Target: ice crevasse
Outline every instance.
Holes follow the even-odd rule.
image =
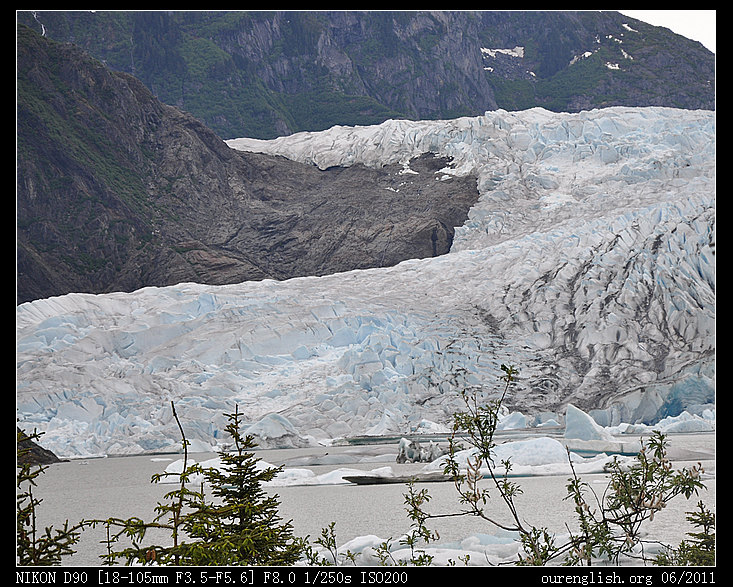
[[[569,403],[589,412],[603,426],[652,423],[668,417],[709,410],[715,400],[715,112],[621,107],[570,114],[534,109],[520,112],[492,111],[482,116],[439,121],[392,120],[371,127],[340,127],[265,141],[242,139],[227,141],[231,148],[276,154],[324,168],[335,165],[400,163],[408,175],[410,159],[428,151],[452,158],[452,165],[435,173],[435,181],[450,181],[455,174],[476,174],[480,198],[456,234],[450,254],[388,267],[277,282],[269,280],[221,286],[187,284],[100,295],[72,294],[19,305],[16,314],[16,401],[19,423],[44,431],[44,445],[63,456],[173,451],[181,441],[169,407],[173,401],[194,446],[206,450],[222,442],[227,414],[236,404],[264,446],[299,446],[357,435],[407,434],[429,421],[443,426],[460,406],[456,385],[498,388],[501,363],[516,365],[521,376],[507,402],[508,409],[530,415],[529,423],[549,412],[561,419]]]

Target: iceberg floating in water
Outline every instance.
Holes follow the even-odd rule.
[[[668,418],[653,427],[625,425],[614,429],[605,429],[597,425],[590,416],[573,406],[569,406],[570,413],[562,440],[540,435],[519,440],[497,441],[492,451],[492,466],[497,476],[538,476],[604,473],[609,463],[615,459],[630,461],[641,449],[641,441],[623,439],[626,433],[648,434],[654,429],[664,433],[683,432],[709,432],[714,430],[714,414],[707,412],[705,418],[684,413],[678,417]],[[450,477],[443,474],[450,455],[447,443],[431,442],[425,445],[402,437],[393,453],[387,452],[377,457],[372,454],[351,455],[352,463],[369,463],[387,458],[399,464],[426,462],[421,468],[401,475],[397,474],[390,465],[367,470],[341,467],[318,475],[304,466],[286,466],[266,485],[279,487],[299,485],[372,484],[451,481]],[[460,471],[467,471],[470,463],[474,464],[479,453],[475,447],[456,451],[453,457]],[[329,458],[319,457],[296,459],[300,464],[323,465],[341,464],[349,458],[346,454]],[[176,483],[183,467],[183,458],[166,466],[163,482]],[[223,466],[219,456],[200,463],[201,467],[219,469]],[[257,466],[261,468],[273,468],[270,463],[258,459]],[[488,478],[489,470],[483,462],[479,470]],[[195,484],[202,481],[203,477],[193,476],[191,482]],[[680,423],[695,423],[680,427]],[[196,464],[191,458],[188,465]]]

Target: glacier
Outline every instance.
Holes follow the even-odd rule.
[[[435,182],[470,173],[478,177],[479,198],[446,255],[386,267],[280,281],[267,280],[219,286],[190,283],[97,295],[76,293],[25,303],[16,307],[16,410],[19,426],[43,432],[43,446],[64,457],[172,452],[180,448],[180,433],[170,408],[173,403],[193,450],[207,451],[225,442],[226,415],[237,407],[262,447],[301,447],[356,436],[404,435],[430,425],[445,426],[462,404],[456,389],[465,384],[499,391],[500,364],[517,366],[520,375],[506,406],[531,422],[552,418],[562,421],[569,404],[591,414],[599,426],[634,429],[672,417],[715,409],[715,112],[617,107],[570,114],[541,110],[487,112],[483,116],[433,121],[390,120],[379,125],[300,133],[267,141],[244,138],[227,141],[230,148],[282,156],[318,167],[401,164],[408,175],[410,159],[427,152],[452,158],[452,165],[435,173]]]

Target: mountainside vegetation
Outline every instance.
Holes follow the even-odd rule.
[[[479,115],[498,108],[513,110],[539,106],[556,111],[574,111],[617,105],[714,109],[715,56],[702,45],[661,28],[609,11],[224,11],[27,11],[18,13],[18,21],[55,40],[75,43],[112,69],[135,75],[162,101],[190,112],[223,138],[270,138],[305,130],[322,130],[336,124],[362,125],[379,123],[389,118],[434,119]]]
[[[243,136],[265,138],[340,125],[376,124],[390,118],[430,119],[477,115],[499,107],[510,110],[534,107],[569,111],[619,105],[714,109],[714,55],[695,42],[613,12],[544,12],[232,11],[18,11],[17,16],[17,302],[76,292],[104,293],[191,281],[215,285],[267,278],[277,279],[391,265],[406,259],[444,254],[478,196],[475,177],[454,177],[450,182],[435,182],[435,172],[451,162],[427,155],[415,162],[408,182],[396,166],[373,169],[360,166],[322,171],[281,158],[233,151],[221,139]]]
[[[412,162],[415,173],[405,177],[399,164],[371,170],[362,165],[324,170],[278,157],[235,151],[199,121],[177,108],[160,103],[133,75],[113,72],[73,44],[54,42],[21,25],[18,29],[17,186],[17,302],[76,292],[101,293],[175,284],[187,281],[217,285],[265,278],[278,279],[397,264],[401,260],[445,254],[450,248],[455,227],[461,225],[478,197],[476,177],[467,176],[436,183],[435,172],[451,162],[428,154]]]

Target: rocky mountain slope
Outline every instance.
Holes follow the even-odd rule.
[[[347,123],[380,121],[388,116],[430,118],[536,105],[565,110],[620,104],[708,108],[714,107],[714,56],[697,44],[614,13],[579,12],[404,12],[146,12],[19,12],[20,23],[17,38],[18,89],[17,302],[72,292],[103,292],[191,281],[216,285],[254,279],[320,275],[357,268],[388,266],[400,261],[445,253],[477,196],[475,177],[439,172],[452,162],[426,154],[408,170],[400,166],[352,166],[320,170],[276,157],[231,151],[220,136],[265,136]]]
[[[358,268],[388,266],[406,259],[443,254],[450,249],[455,227],[461,225],[478,196],[475,177],[440,174],[451,160],[426,154],[413,162],[409,170],[398,164],[371,169],[361,165],[323,170],[275,156],[236,152],[196,119],[177,108],[160,103],[134,76],[113,72],[74,45],[50,41],[21,25],[18,29],[18,63],[17,302],[73,292],[103,292],[190,281],[219,284],[266,278],[280,279],[304,275],[319,275]]]
[[[160,100],[188,111],[225,139],[242,137],[271,138],[305,130],[322,130],[337,124],[376,124],[389,118],[436,119],[479,115],[498,108],[514,110],[538,106],[555,111],[571,112],[615,105],[715,109],[715,56],[697,42],[611,11],[23,11],[17,20],[52,39],[75,43],[114,70],[128,72],[142,81]]]

